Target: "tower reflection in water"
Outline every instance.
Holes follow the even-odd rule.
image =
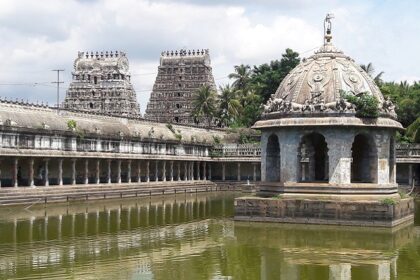
[[[397,279],[397,263],[399,250],[414,238],[414,227],[402,228],[394,232],[379,229],[345,228],[335,227],[232,222],[234,194],[219,194],[179,195],[170,197],[85,203],[73,203],[66,205],[33,206],[28,209],[22,207],[0,208],[0,278],[57,279],[69,278],[112,279],[294,279]]]

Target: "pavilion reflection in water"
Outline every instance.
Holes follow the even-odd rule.
[[[181,275],[190,279],[209,273],[208,279],[213,279],[217,276],[231,276],[235,279],[334,279],[360,279],[357,275],[362,274],[364,279],[396,279],[398,251],[414,237],[414,227],[407,227],[395,230],[385,229],[340,228],[320,226],[262,224],[234,222],[229,218],[233,215],[232,195],[208,194],[134,200],[108,201],[104,203],[57,205],[48,205],[48,207],[12,208],[0,212],[0,274],[7,278],[25,276],[59,278],[70,274],[71,278],[88,276],[95,279],[125,278],[156,279],[168,279],[171,275],[177,277]],[[189,264],[198,259],[209,267],[195,272]],[[242,271],[236,270],[238,262]],[[306,277],[312,273],[318,277]]]

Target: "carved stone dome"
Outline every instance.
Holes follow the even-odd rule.
[[[356,106],[347,101],[344,95],[352,95],[359,96],[367,94],[373,96],[377,99],[380,119],[387,118],[395,124],[391,126],[402,127],[396,120],[395,107],[389,99],[384,97],[373,79],[351,58],[335,47],[331,42],[331,37],[330,29],[326,31],[324,45],[310,57],[302,59],[301,63],[290,72],[284,79],[277,90],[271,97],[264,107],[262,121],[256,122],[255,128],[261,127],[263,120],[268,120],[289,118],[318,118],[329,117],[338,119],[330,121],[337,123],[350,122],[344,117],[356,119]]]

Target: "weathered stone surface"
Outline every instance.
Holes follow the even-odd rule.
[[[145,117],[149,119],[164,122],[188,124],[207,124],[202,120],[194,120],[191,114],[193,109],[192,104],[192,99],[195,92],[202,86],[209,85],[215,90],[216,88],[212,72],[209,50],[186,50],[182,49],[178,51],[168,51],[162,52],[158,69],[158,74],[147,107]]]
[[[68,89],[64,103],[64,108],[84,111],[95,112],[110,114],[121,116],[128,116],[135,117],[140,116],[140,111],[135,92],[133,87],[130,81],[131,75],[129,71],[129,64],[125,52],[110,52],[90,53],[80,52],[74,63],[74,70],[72,74],[73,79]]]

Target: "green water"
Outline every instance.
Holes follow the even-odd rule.
[[[420,279],[420,220],[416,219],[416,225],[403,228],[395,231],[363,228],[245,223],[240,223],[232,221],[234,193],[215,194],[185,195],[130,200],[108,201],[41,206],[0,208],[0,279],[287,279],[362,279]]]

